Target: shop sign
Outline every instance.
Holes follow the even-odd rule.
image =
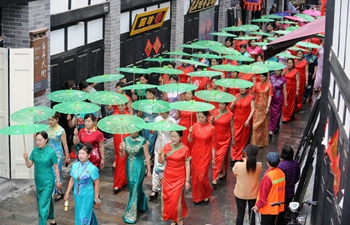
[[[142,13],[138,14],[137,14],[130,32],[130,36],[131,36],[148,31],[162,26],[164,22],[164,20],[167,14],[169,7],[166,7],[162,8]]]
[[[214,6],[215,6],[216,2],[216,0],[192,0],[191,3],[188,13],[194,13],[196,12],[205,10]]]
[[[32,31],[28,34],[30,34],[30,47],[33,48],[34,52],[34,93],[36,94],[44,92],[47,89],[48,85],[48,42],[47,38],[46,33],[48,30],[48,28]]]

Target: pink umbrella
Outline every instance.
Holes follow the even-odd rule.
[[[284,18],[296,21],[301,22],[307,22],[303,19],[298,17],[292,16],[284,16]]]
[[[320,11],[309,9],[311,10],[304,10],[303,13],[308,15],[315,16],[313,17],[321,16],[321,12],[318,12]]]

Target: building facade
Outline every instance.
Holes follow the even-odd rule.
[[[210,32],[217,31],[221,28],[227,26],[227,10],[231,5],[231,0],[141,0],[137,1],[105,0],[5,0],[0,2],[0,47],[4,48],[3,59],[1,81],[1,96],[0,117],[1,127],[15,124],[8,119],[10,114],[19,109],[30,106],[39,105],[51,106],[51,102],[46,97],[49,93],[61,89],[63,83],[67,80],[74,80],[77,84],[92,76],[117,73],[116,68],[133,66],[145,68],[156,65],[148,63],[142,60],[151,57],[164,56],[165,52],[178,50],[180,44],[193,42],[198,40],[211,39]],[[8,178],[24,178],[32,175],[20,160],[23,148],[14,144],[22,141],[6,136],[0,136],[2,144],[0,154],[1,171],[8,171],[0,176]],[[10,52],[16,53],[14,49],[22,50],[33,49],[33,63],[28,62],[28,66],[33,66],[33,69],[25,69],[32,75],[12,76],[11,71],[17,74],[19,70],[7,68],[8,62],[17,62],[18,66],[23,66],[22,59],[9,59]],[[114,90],[115,82],[96,85],[97,90]],[[28,134],[26,145],[27,149],[32,149],[33,141]],[[158,77],[153,74],[150,83],[158,84]],[[131,74],[125,74],[127,81],[131,81]],[[18,152],[13,150],[18,148]]]

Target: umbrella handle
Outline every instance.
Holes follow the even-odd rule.
[[[23,134],[23,138],[24,148],[25,153],[27,153],[25,140],[25,136]]]
[[[133,73],[133,86],[135,83],[135,73]]]

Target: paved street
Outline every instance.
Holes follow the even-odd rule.
[[[0,224],[7,225],[24,225],[37,224],[37,207],[34,180],[13,180],[7,181],[1,180],[0,185]],[[211,224],[216,225],[235,224],[235,218],[237,214],[233,189],[235,183],[235,179],[231,171],[232,167],[229,167],[229,174],[226,181],[221,181],[216,191],[215,189],[208,205],[202,205],[194,206],[192,202],[191,190],[185,192],[186,201],[189,213],[189,217],[184,220],[186,225],[200,225]],[[100,189],[102,204],[100,209],[95,210],[100,225],[115,224],[124,224],[121,217],[128,201],[128,191],[126,186],[117,195],[113,195],[112,190],[113,171],[111,167],[114,153],[112,140],[106,141],[106,151],[107,165],[105,169],[101,171],[100,185]],[[294,150],[297,150],[302,133],[307,123],[308,118],[311,112],[311,104],[306,104],[302,111],[297,114],[295,121],[286,124],[282,124],[280,134],[272,139],[269,147],[260,150],[258,157],[259,161],[263,162],[263,172],[267,167],[265,162],[267,152],[272,151],[280,151],[283,146],[287,144],[293,146]],[[153,202],[149,203],[149,210],[144,213],[139,213],[137,224],[143,225],[154,224],[168,224],[172,223],[161,221],[161,202],[159,198]],[[70,207],[68,212],[64,211],[63,200],[55,204],[55,217],[57,224],[74,225],[74,207],[73,196],[71,195]],[[146,179],[144,183],[144,188],[147,195],[151,194],[151,181]],[[63,187],[67,188],[67,182],[69,178],[69,168],[64,168],[64,182]]]

